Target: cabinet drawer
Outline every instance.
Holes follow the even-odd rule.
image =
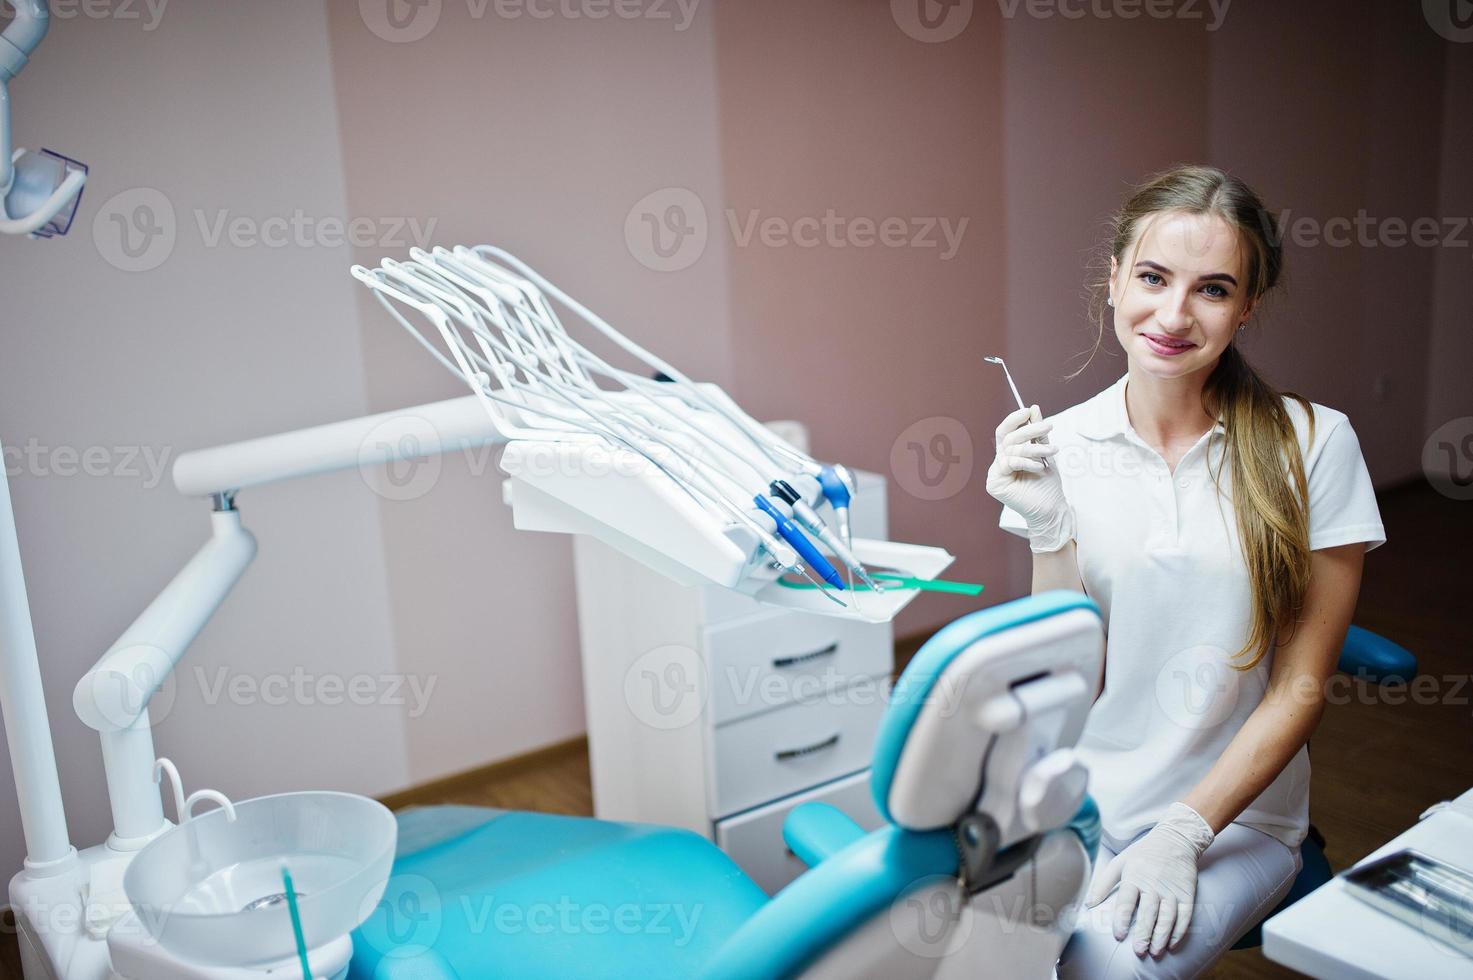
[[[723,817],[864,769],[869,765],[875,736],[888,701],[889,676],[861,679],[849,687],[809,702],[797,703],[710,730],[712,765],[707,783],[712,817]]]
[[[791,810],[802,803],[821,802],[831,804],[852,818],[867,831],[877,829],[883,822],[871,799],[868,769],[855,774],[718,822],[715,829],[715,841],[761,888],[773,895],[803,872],[808,867],[789,850],[782,836],[783,825]]]
[[[861,623],[817,615],[782,612],[708,628],[704,636],[710,691],[710,718],[718,726],[798,701],[812,699],[849,687],[858,679],[889,674],[893,667],[893,630],[890,624]]]

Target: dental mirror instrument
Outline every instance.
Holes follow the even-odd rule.
[[[1011,390],[1019,409],[1025,409],[1029,408],[1023,401],[1003,359],[997,356],[987,356],[983,359],[988,362],[997,364],[1003,368],[1007,382]],[[1047,444],[1047,439],[1039,438],[1030,441],[1039,444]],[[1047,459],[1041,459],[1040,461],[1045,469],[1050,468]]]

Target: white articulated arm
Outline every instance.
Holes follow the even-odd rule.
[[[212,513],[212,537],[82,679],[74,690],[73,705],[81,721],[100,733],[114,829],[108,843],[121,851],[138,848],[165,826],[160,797],[153,782],[154,748],[147,704],[242,575],[258,550],[253,536],[241,526],[239,512],[230,509]]]
[[[147,704],[228,595],[256,554],[256,543],[233,504],[235,492],[244,487],[505,441],[472,395],[304,429],[181,455],[172,470],[176,487],[187,496],[215,497],[211,538],[77,684],[72,701],[80,720],[100,733],[114,829],[108,844],[118,850],[138,849],[166,826],[160,796],[152,778],[155,756]],[[430,444],[420,437],[433,432]]]

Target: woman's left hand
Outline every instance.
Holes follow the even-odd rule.
[[[1185,804],[1176,801],[1147,835],[1124,849],[1111,860],[1084,900],[1090,908],[1102,902],[1118,882],[1119,888],[1114,911],[1114,934],[1117,941],[1123,940],[1129,928],[1136,956],[1160,954],[1163,950],[1176,947],[1186,933],[1194,907],[1198,859],[1216,837],[1208,824],[1197,812]],[[1134,916],[1135,928],[1129,927]]]

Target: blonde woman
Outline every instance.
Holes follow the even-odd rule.
[[[1096,309],[1102,343],[1107,320],[1126,355],[1128,373],[1111,387],[1045,421],[1035,406],[1010,414],[997,429],[997,454],[988,474],[987,491],[1004,505],[1001,526],[1031,541],[1034,592],[1065,587],[1096,599],[1108,625],[1103,683],[1078,747],[1102,814],[1104,838],[1079,925],[1058,966],[1060,977],[1191,977],[1205,969],[1281,900],[1301,867],[1299,849],[1308,828],[1309,741],[1356,604],[1365,552],[1384,542],[1384,532],[1359,443],[1345,414],[1271,388],[1245,360],[1237,341],[1281,273],[1282,255],[1274,221],[1250,187],[1222,171],[1193,165],[1161,174],[1137,190],[1115,219],[1107,274],[1097,286]]]

